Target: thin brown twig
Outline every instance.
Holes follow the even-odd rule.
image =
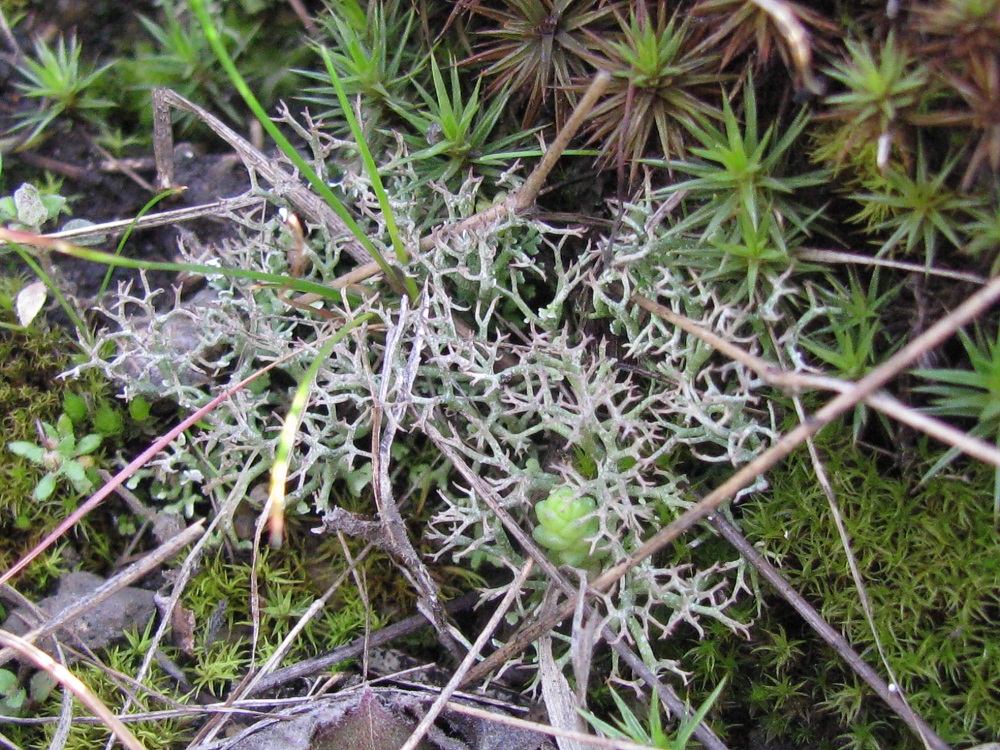
[[[373,545],[366,545],[356,561],[352,555],[344,533],[338,530],[337,538],[352,575],[359,598],[365,614],[363,638],[367,644],[371,635],[372,625],[372,606],[368,594],[368,584],[364,569],[360,568],[358,564],[370,551]],[[368,680],[370,653],[370,647],[366,646],[362,656],[362,673],[363,679]]]
[[[141,188],[151,194],[155,194],[157,191],[151,184],[138,174],[126,160],[117,158],[92,138],[90,138],[90,144],[109,164],[113,165],[115,170],[125,175],[134,182]]]
[[[153,121],[152,135],[154,155],[156,166],[156,190],[172,190],[177,187],[174,177],[174,144],[172,128],[172,121],[169,105],[161,89],[154,89],[151,96]]]
[[[265,200],[260,196],[248,192],[241,195],[222,199],[206,204],[147,214],[137,218],[112,221],[45,234],[40,236],[47,239],[77,240],[101,236],[126,230],[132,227],[136,229],[170,225],[207,216],[218,216],[231,211],[262,204]]]
[[[712,514],[716,509],[794,450],[806,440],[839,416],[860,403],[918,360],[921,355],[937,346],[1000,300],[1000,276],[996,276],[948,314],[917,336],[891,357],[858,381],[853,388],[836,396],[805,422],[782,436],[769,448],[741,468],[726,481],[645,542],[641,547],[604,572],[593,584],[595,591],[607,590],[631,569],[668,545],[699,522]]]
[[[302,0],[289,0],[289,4],[298,18],[302,23],[310,37],[317,37],[320,33],[319,29]]]
[[[825,497],[845,554],[849,570],[877,651],[887,675],[897,688],[896,694],[899,700],[889,705],[917,735],[928,749],[939,750],[944,743],[933,731],[927,732],[928,727],[913,709],[902,690],[887,657],[882,641],[877,629],[869,595],[861,576],[849,534],[845,525],[841,509],[824,464],[821,459],[814,440],[811,436],[805,442],[816,479]],[[807,418],[806,409],[797,394],[793,399],[794,408],[799,419],[804,422]],[[716,514],[712,520],[718,519]]]
[[[610,72],[602,70],[597,73],[550,146],[546,150],[541,160],[526,181],[514,194],[512,208],[517,213],[522,213],[532,206],[553,168],[579,130],[584,124],[592,109],[611,83],[612,78]]]
[[[861,575],[852,543],[845,524],[842,512],[824,465],[821,460],[813,439],[809,438],[806,443],[817,481],[825,497],[847,561],[850,574],[879,657],[899,699],[891,706],[914,731],[928,749],[939,749],[947,746],[935,732],[927,736],[925,732],[927,725],[923,722],[917,722],[918,715],[912,707],[897,678],[887,655],[877,627],[870,597]],[[796,398],[795,405],[800,418],[805,418],[805,411],[800,399]]]
[[[795,251],[795,259],[837,264],[850,264],[891,268],[917,274],[934,276],[972,283],[979,285],[986,283],[987,278],[973,273],[958,271],[920,264],[847,252],[814,248],[800,248]]]
[[[59,716],[50,746],[50,750],[63,750],[68,740],[73,724],[73,708],[72,691],[64,686],[62,692]],[[65,659],[57,643],[58,662],[65,665]],[[108,742],[114,742],[110,736]]]
[[[421,741],[461,683],[469,669],[480,654],[519,594],[533,569],[533,560],[529,557],[515,579],[510,585],[504,597],[448,682],[443,688],[404,744],[399,750],[414,750]]]
[[[768,362],[736,345],[687,317],[636,294],[634,300],[642,307],[704,341],[727,357],[744,365],[771,385],[794,394],[804,388],[847,393],[856,386],[853,382],[830,376],[788,371]],[[957,429],[938,419],[920,412],[904,404],[884,391],[877,391],[864,398],[864,402],[873,408],[907,425],[960,450],[968,455],[1000,468],[1000,448],[982,439]]]
[[[24,163],[39,170],[43,170],[67,179],[90,186],[100,184],[101,179],[100,175],[95,175],[89,167],[83,167],[68,163],[61,160],[28,151],[17,153],[17,158]]]
[[[437,584],[413,546],[395,498],[389,468],[392,459],[391,448],[410,402],[422,350],[427,315],[426,298],[423,306],[412,312],[408,309],[407,299],[402,297],[397,323],[388,327],[383,356],[383,366],[377,395],[373,393],[373,411],[371,431],[371,455],[372,487],[379,518],[383,526],[383,546],[397,560],[397,566],[418,592],[418,608],[426,614],[438,632],[439,640],[459,662],[462,657],[461,650],[449,630],[442,608]],[[405,330],[412,325],[413,329],[410,352],[401,370],[396,357]]]
[[[247,696],[274,689],[297,679],[305,678],[348,660],[359,658],[367,647],[378,647],[416,631],[431,624],[424,614],[417,614],[371,633],[367,640],[363,636],[350,643],[314,657],[277,670],[262,679],[245,692]],[[453,615],[471,608],[480,596],[475,593],[470,593],[444,604],[445,613]]]

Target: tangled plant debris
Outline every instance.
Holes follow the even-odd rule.
[[[63,121],[112,143],[102,86],[123,69],[139,91],[191,69],[176,85],[240,122],[231,81],[291,163],[254,148],[225,123],[169,91],[160,95],[222,136],[249,164],[253,188],[223,220],[234,231],[221,243],[182,237],[179,259],[208,281],[196,294],[157,291],[145,276],[98,303],[104,328],[93,341],[78,317],[89,359],[75,371],[101,370],[131,403],[192,413],[221,391],[227,399],[134,475],[130,487],[190,518],[213,506],[212,550],[254,557],[250,571],[196,551],[204,570],[189,586],[198,623],[226,620],[229,637],[203,639],[212,660],[185,650],[180,682],[205,695],[241,697],[238,678],[262,656],[265,672],[291,648],[289,620],[302,614],[303,641],[355,627],[368,602],[348,601],[349,627],[311,630],[305,624],[323,605],[300,579],[259,552],[264,504],[275,522],[288,515],[285,543],[308,539],[327,561],[339,532],[353,533],[396,560],[395,590],[415,593],[444,643],[460,651],[439,604],[452,575],[492,596],[509,588],[509,574],[539,566],[508,615],[507,645],[536,644],[536,654],[495,653],[530,669],[556,723],[581,726],[575,710],[611,697],[633,737],[662,737],[657,702],[647,714],[591,678],[651,689],[679,717],[657,678],[697,685],[719,701],[690,698],[720,724],[750,725],[786,740],[797,723],[838,748],[906,746],[859,686],[822,684],[803,709],[805,675],[835,671],[801,663],[804,637],[763,611],[767,634],[749,629],[763,598],[738,553],[691,527],[707,506],[757,534],[808,573],[810,544],[832,572],[845,556],[862,561],[861,573],[814,595],[882,658],[881,667],[931,722],[913,730],[926,747],[985,740],[998,724],[988,656],[977,673],[969,653],[993,654],[979,616],[993,608],[988,585],[977,585],[964,622],[942,639],[926,635],[954,606],[954,583],[926,576],[948,604],[914,607],[917,591],[898,584],[899,609],[917,613],[903,649],[892,646],[891,607],[848,607],[882,591],[879,566],[906,567],[873,533],[789,535],[817,520],[780,477],[756,473],[728,509],[718,509],[726,475],[773,452],[796,417],[806,433],[817,398],[799,393],[802,382],[848,391],[852,385],[820,377],[819,364],[856,381],[945,314],[996,264],[998,175],[996,1],[958,1],[885,10],[842,0],[832,10],[781,1],[708,0],[677,8],[646,2],[523,0],[441,6],[420,1],[338,2],[305,24],[317,46],[300,45],[295,60],[318,56],[304,100],[323,114],[284,107],[272,122],[247,90],[269,90],[286,78],[259,70],[258,27],[224,4],[191,0],[140,22],[157,43],[148,65],[90,63],[75,41],[35,47],[38,63],[21,67],[20,91],[43,98],[39,81],[66,68],[68,89],[44,95],[55,107],[14,112],[21,133],[42,144]],[[968,479],[953,430],[939,451],[886,417],[856,400],[846,453],[891,449],[851,513],[853,523],[882,488],[920,498],[922,483],[939,482],[957,498],[926,525],[963,524],[982,478]],[[891,385],[927,413],[967,420],[968,437],[995,433],[995,319],[981,312],[974,328]],[[521,165],[548,150],[547,118],[566,123],[597,66],[614,72],[580,132],[590,149],[562,173],[550,205],[528,214],[519,202]],[[20,187],[0,207],[15,241],[51,222],[70,204],[46,188]],[[521,637],[574,602],[556,600],[588,582],[602,592],[559,632]],[[71,481],[91,460],[62,425],[47,438],[61,438]],[[599,631],[610,645],[634,647],[638,664],[591,648]],[[0,699],[8,709],[25,695],[1,672]],[[247,87],[232,70],[225,46],[251,71],[259,87]],[[721,631],[750,640],[735,659],[716,639]],[[158,635],[129,637],[133,658],[162,643]],[[831,461],[812,447],[804,487]],[[290,204],[302,212],[304,235],[273,208]],[[758,657],[769,675],[727,679]],[[246,622],[226,604],[251,590]],[[803,377],[785,394],[774,389],[778,372]],[[922,555],[973,554],[950,541]],[[75,488],[44,478],[45,500]],[[932,649],[949,679],[918,663]],[[742,353],[736,356],[694,329],[699,325]],[[19,435],[13,453],[41,458]],[[719,739],[700,726],[698,740],[711,749]],[[690,535],[663,549],[673,527]],[[993,472],[994,507],[1000,507],[1000,474]],[[836,513],[837,488],[821,498]],[[961,721],[944,715],[965,700]],[[594,163],[617,175],[593,178]]]
[[[563,302],[572,292],[598,291],[608,298],[610,281],[621,284],[621,273],[598,274],[601,253],[585,249],[569,258],[569,236],[535,222],[514,219],[483,233],[454,235],[412,261],[425,282],[419,316],[400,317],[385,297],[361,299],[349,315],[373,314],[376,323],[363,325],[337,344],[321,367],[302,421],[286,493],[290,509],[322,513],[335,506],[345,487],[358,494],[371,480],[370,430],[382,373],[403,370],[414,345],[424,352],[411,392],[397,395],[412,405],[406,427],[418,434],[424,420],[462,439],[457,448],[522,524],[534,526],[534,506],[557,484],[596,499],[585,526],[595,531],[579,543],[619,558],[636,549],[664,519],[690,503],[677,463],[686,451],[736,465],[772,433],[740,417],[754,382],[729,364],[706,366],[703,345],[691,337],[670,342],[675,354],[663,364],[666,380],[646,379],[619,369],[601,344],[574,336]],[[329,336],[330,323],[289,308],[277,288],[250,288],[222,279],[213,280],[210,305],[176,305],[174,312],[149,319],[120,311],[152,308],[155,292],[134,290],[120,296],[110,315],[120,327],[96,340],[91,363],[119,381],[130,395],[155,393],[193,409],[207,401],[204,391],[189,384],[187,372],[222,372],[234,384],[262,365],[286,358],[281,371],[298,382],[315,353],[314,344]],[[734,561],[700,571],[684,564],[644,565],[628,576],[615,617],[623,636],[651,640],[671,632],[682,621],[697,627],[704,616],[742,627],[724,612],[744,588],[741,563]],[[213,490],[224,494],[259,484],[273,461],[284,399],[271,387],[240,391],[183,453],[172,452],[152,462],[162,470],[228,478]],[[427,530],[444,556],[518,570],[524,561],[499,523],[469,489],[449,483],[438,490],[442,504]],[[219,263],[273,271],[283,226],[277,219],[254,226],[241,240],[219,245]],[[440,193],[453,217],[463,219],[477,203],[478,181],[472,181],[456,194]],[[173,317],[195,320],[188,328],[199,340],[176,345],[150,336],[171,329]],[[552,273],[552,264],[559,268],[556,299],[538,310],[537,289]],[[401,327],[396,363],[386,366],[383,334]],[[366,181],[357,173],[344,180],[361,207],[369,203]],[[399,225],[414,227],[417,205],[395,197]],[[393,452],[396,459],[419,451],[417,437],[399,437]],[[530,344],[513,341],[510,322],[536,330]],[[116,357],[97,356],[111,344],[118,348]],[[653,337],[647,345],[662,350],[668,345]],[[535,604],[529,598],[521,604],[525,616]],[[203,352],[219,352],[210,362]]]

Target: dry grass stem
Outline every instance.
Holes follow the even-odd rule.
[[[33,663],[71,691],[83,705],[99,718],[128,750],[145,750],[144,746],[90,689],[64,666],[26,640],[9,632],[0,629],[0,644]]]
[[[958,271],[909,262],[840,251],[811,248],[800,248],[796,250],[795,257],[800,260],[813,261],[837,265],[842,264],[860,265],[872,267],[882,267],[896,269],[923,276],[926,275],[966,282],[980,285],[986,283],[987,278],[973,273]]]
[[[607,738],[556,728],[549,725],[496,713],[465,704],[452,701],[445,706],[450,710],[472,717],[494,722],[516,728],[528,730],[559,738],[564,738],[595,747],[611,750],[656,750],[650,746],[632,742],[627,740]]]
[[[394,325],[389,325],[383,356],[383,368],[378,394],[374,394],[371,433],[372,486],[380,520],[383,525],[383,541],[398,563],[401,571],[413,584],[419,596],[418,607],[433,623],[443,644],[460,660],[460,650],[448,628],[436,583],[410,541],[402,516],[396,503],[389,471],[392,444],[411,400],[413,383],[416,377],[427,319],[426,294],[423,306],[410,312],[405,296],[401,299],[398,317]],[[396,353],[404,332],[412,328],[411,349],[402,372],[398,371]]]
[[[812,54],[808,32],[799,17],[789,5],[781,0],[752,0],[752,2],[768,15],[787,42],[803,87],[811,93],[818,96],[823,94],[825,86],[816,78],[812,70]]]
[[[358,263],[365,264],[371,259],[369,253],[360,245],[330,206],[305,185],[294,175],[278,165],[277,161],[264,154],[209,112],[169,89],[160,89],[164,104],[196,116],[231,146],[243,161],[252,179],[256,173],[269,183],[275,195],[286,200],[309,221],[325,226],[334,236],[345,238],[344,248]]]
[[[721,485],[644,543],[641,548],[606,571],[594,582],[593,589],[608,590],[630,569],[651,556],[710,515],[720,506],[833,420],[860,403],[918,360],[923,354],[935,348],[961,328],[982,314],[1000,299],[1000,277],[996,277],[953,310],[856,383],[853,388],[835,397],[806,421],[782,436],[769,448],[740,469]]]
[[[74,241],[111,234],[131,228],[140,229],[171,225],[200,218],[221,216],[238,210],[265,205],[265,198],[248,192],[242,195],[223,199],[200,205],[147,214],[137,218],[111,221],[41,235],[48,239],[56,239]]]
[[[515,579],[509,586],[502,600],[460,664],[405,743],[399,750],[414,750],[426,734],[430,727],[447,705],[451,697],[460,686],[466,674],[480,654],[521,591],[533,569],[533,560],[529,558]]]
[[[249,695],[267,691],[320,672],[348,660],[361,658],[367,648],[379,647],[418,630],[430,624],[423,614],[417,614],[373,632],[370,636],[358,638],[350,643],[301,662],[279,669],[264,677],[245,694]],[[470,593],[445,604],[445,611],[449,614],[454,614],[471,608],[480,599],[478,594]],[[233,705],[244,705],[248,702],[244,699]]]
[[[741,363],[761,377],[765,382],[793,394],[804,388],[831,391],[843,394],[851,391],[856,386],[853,382],[830,376],[788,371],[769,363],[690,319],[644,297],[637,295],[632,298],[643,308],[701,339],[731,359]],[[918,411],[883,391],[877,391],[865,397],[864,403],[883,413],[971,456],[994,466],[1000,467],[1000,448],[982,439],[957,429],[938,419]]]

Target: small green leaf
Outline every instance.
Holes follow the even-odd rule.
[[[39,703],[47,699],[54,688],[58,685],[58,681],[47,672],[39,669],[32,677],[29,683],[29,688],[31,697],[34,702]]]
[[[63,474],[75,484],[80,484],[88,482],[85,468],[79,463],[75,461],[67,461],[63,466]]]
[[[5,669],[0,669],[0,695],[8,695],[14,687],[18,685],[18,681],[16,675]]]
[[[371,482],[371,464],[365,464],[357,469],[348,473],[346,479],[350,493],[355,497],[360,497],[362,492]]]
[[[41,202],[45,209],[47,214],[47,218],[55,218],[66,209],[67,199],[60,195],[54,194],[40,196]]]
[[[54,492],[56,485],[56,476],[52,473],[48,473],[41,479],[35,488],[33,495],[35,500],[41,502],[47,500]]]
[[[99,448],[103,439],[102,435],[96,434],[88,434],[80,440],[76,450],[76,455],[87,455],[93,452]]]
[[[23,225],[34,228],[40,227],[49,217],[48,211],[45,206],[37,189],[29,183],[25,183],[16,190],[13,197],[17,210],[17,220]]]
[[[57,439],[62,439],[73,436],[73,424],[71,419],[65,414],[61,414],[56,424]]]
[[[24,441],[15,441],[8,444],[8,449],[15,454],[27,459],[32,462],[40,465],[44,463],[44,458],[45,450],[40,446]]]
[[[0,198],[0,220],[7,222],[14,220],[17,215],[17,210],[13,198],[8,196],[9,197]]]
[[[542,526],[538,526],[533,530],[532,535],[536,542],[550,551],[555,551],[560,552],[566,550],[572,546],[577,544],[579,540],[575,539],[571,539],[550,530]]]
[[[95,429],[103,435],[117,435],[121,433],[123,429],[123,423],[120,414],[114,407],[107,403],[103,403],[98,406],[93,417],[93,424]]]
[[[682,721],[677,731],[677,734],[670,746],[672,750],[682,750],[687,747],[688,741],[699,724],[703,721],[725,687],[726,680],[724,678],[716,687],[711,694],[691,717]]]
[[[74,435],[71,433],[64,436],[59,440],[56,450],[59,456],[66,458],[70,457],[76,454],[77,441]]]
[[[3,668],[0,672],[0,715],[5,715],[9,716],[17,714],[23,706],[26,698],[26,691],[19,684],[16,675]]]
[[[81,422],[87,417],[88,409],[86,399],[81,395],[72,391],[65,391],[63,401],[63,412],[75,423]]]
[[[144,422],[149,418],[151,407],[150,403],[139,395],[128,404],[129,413],[132,419],[136,422]]]

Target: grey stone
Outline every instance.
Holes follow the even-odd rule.
[[[135,627],[145,628],[155,613],[154,595],[151,591],[127,586],[75,620],[66,624],[62,631],[69,631],[85,645],[95,651],[122,639],[124,630]],[[52,616],[88,597],[100,586],[105,583],[105,579],[92,573],[74,572],[62,577],[55,594],[38,602],[36,606],[48,615]],[[3,628],[17,635],[23,635],[41,624],[26,608],[18,608],[12,611],[4,623]],[[55,657],[54,643],[50,637],[40,641],[35,645]]]

